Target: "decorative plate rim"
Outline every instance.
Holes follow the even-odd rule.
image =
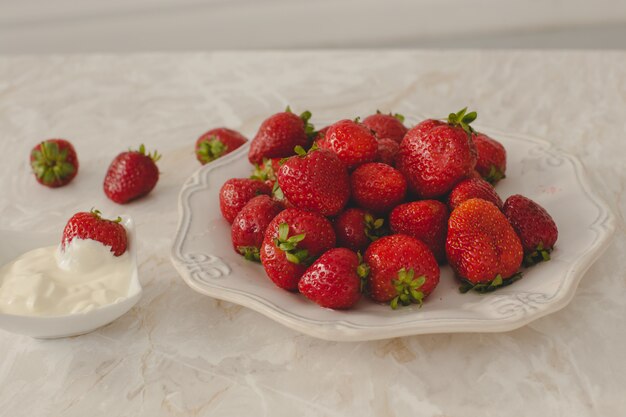
[[[191,277],[193,269],[202,268],[194,259],[185,259],[182,247],[191,223],[192,212],[188,198],[206,185],[203,179],[208,177],[210,172],[225,165],[247,153],[249,142],[235,151],[211,163],[201,167],[184,182],[178,197],[178,207],[179,219],[170,254],[171,261],[187,285],[199,293],[238,304],[258,312],[290,328],[318,338],[336,341],[352,341],[375,340],[421,334],[472,332],[502,332],[516,329],[565,307],[573,298],[580,281],[588,269],[610,244],[616,227],[614,214],[605,201],[592,190],[583,165],[577,157],[563,151],[545,140],[522,134],[516,134],[482,127],[478,130],[492,135],[536,144],[536,150],[564,158],[572,164],[576,177],[576,181],[598,212],[589,229],[596,234],[584,255],[568,266],[555,293],[550,297],[531,299],[533,293],[517,293],[516,298],[520,305],[530,307],[531,311],[513,309],[510,314],[499,317],[471,318],[417,318],[407,322],[368,326],[351,322],[347,319],[333,320],[319,320],[303,317],[279,306],[266,298],[244,291],[226,288],[204,281],[202,286]],[[212,266],[218,274],[228,273],[228,265]],[[206,262],[212,262],[211,255],[207,255]],[[522,294],[526,294],[527,299],[522,299]]]

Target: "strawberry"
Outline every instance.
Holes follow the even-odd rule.
[[[448,225],[448,232],[446,244],[446,252],[449,263],[457,275],[469,283],[470,287],[462,287],[463,292],[472,288],[482,291],[488,291],[511,282],[520,267],[523,255],[523,251],[520,240],[504,215],[494,203],[478,198],[463,201],[451,214]]]
[[[422,199],[436,198],[448,193],[461,180],[470,176],[476,162],[476,152],[471,137],[472,129],[469,124],[477,117],[475,112],[468,113],[464,110],[449,115],[447,123],[431,120],[424,121],[413,128],[406,134],[400,146],[400,150],[396,162],[396,166],[405,176],[411,189]]]
[[[346,248],[334,248],[326,252],[314,263],[310,266],[302,276],[298,284],[299,291],[310,300],[325,308],[338,309],[347,309],[353,306],[360,298],[361,294],[362,280],[367,276],[368,266],[360,263],[360,258],[357,254]]]
[[[271,187],[262,181],[244,178],[234,178],[226,181],[222,186],[220,190],[219,197],[220,209],[223,216],[231,224],[237,215],[250,200],[260,194],[271,195],[272,191]]]
[[[359,167],[351,174],[350,181],[353,200],[359,206],[378,214],[383,214],[388,212],[397,205],[405,200],[407,188],[407,183],[403,175],[397,170],[389,165],[377,162],[363,164]]]
[[[305,148],[309,148],[314,131],[313,125],[309,123],[311,113],[306,111],[299,116],[292,113],[288,106],[286,111],[272,115],[262,123],[256,135],[251,143],[248,155],[249,161],[253,164],[261,164],[264,158],[282,158],[294,155],[293,151],[296,146],[300,146]]]
[[[400,114],[384,114],[378,111],[376,113],[365,118],[361,123],[374,132],[377,138],[388,138],[393,140],[399,144],[402,140],[408,129],[403,125],[404,117]]]
[[[439,263],[445,263],[445,246],[449,213],[448,209],[446,205],[436,200],[423,200],[403,204],[398,206],[393,209],[389,217],[389,223],[392,233],[404,234],[420,240],[426,244],[430,249]]]
[[[280,168],[280,164],[281,158],[264,158],[261,164],[256,164],[253,172],[249,178],[259,180],[266,182],[272,188],[277,181],[276,174]]]
[[[279,287],[294,292],[298,287],[298,281],[308,266],[324,252],[335,246],[335,234],[331,223],[323,216],[317,213],[296,208],[288,208],[277,215],[270,223],[266,230],[260,253],[260,259],[269,278]]]
[[[74,147],[69,141],[62,139],[49,139],[38,144],[31,150],[30,159],[31,167],[36,179],[39,183],[48,187],[54,188],[63,186],[69,183],[76,175],[78,171],[79,165],[76,153]]]
[[[119,204],[123,204],[139,198],[148,194],[155,186],[159,178],[159,171],[155,163],[160,159],[160,155],[156,152],[147,154],[143,143],[137,152],[131,150],[119,154],[110,164],[104,179],[103,187],[105,193],[109,199]]]
[[[323,149],[328,149],[336,153],[339,158],[348,169],[352,169],[364,163],[371,162],[377,158],[378,148],[378,144],[375,137],[368,128],[361,124],[351,120],[342,120],[335,123],[328,128],[324,137],[317,141],[318,146]]]
[[[114,221],[102,218],[100,211],[92,209],[90,212],[80,212],[73,215],[68,221],[62,233],[61,246],[62,251],[74,239],[95,240],[110,248],[110,251],[116,256],[120,256],[127,250],[128,240],[125,228],[121,223],[121,218],[119,217]]]
[[[530,266],[542,261],[548,261],[550,258],[550,254],[558,238],[558,229],[553,219],[544,208],[532,200],[521,195],[512,195],[506,200],[503,210],[504,214],[519,237],[524,251],[524,262],[525,266]]]
[[[335,219],[333,224],[336,235],[338,247],[344,247],[356,251],[364,251],[370,243],[384,235],[385,231],[383,218],[375,219],[372,214],[364,210],[357,208],[350,208],[338,215]]]
[[[378,140],[378,160],[383,163],[387,164],[391,166],[395,166],[395,161],[400,148],[399,144],[393,140],[388,138],[383,138]]]
[[[367,250],[364,258],[370,269],[368,280],[368,289],[371,297],[376,301],[385,303],[389,302],[393,309],[397,308],[398,304],[407,305],[414,303],[421,305],[424,299],[432,292],[439,282],[440,272],[439,267],[430,249],[422,242],[412,237],[399,234],[384,237],[371,244]]]
[[[505,178],[506,166],[506,151],[503,145],[499,142],[491,138],[484,134],[477,132],[473,134],[473,139],[477,152],[477,156],[476,169],[484,179],[493,184],[497,183],[500,179]]]
[[[296,147],[295,151],[297,155],[286,160],[278,171],[278,183],[280,190],[277,194],[280,198],[281,192],[289,203],[295,207],[306,209],[318,212],[325,216],[332,216],[342,211],[348,201],[350,194],[349,177],[346,169],[336,155],[329,150],[319,149],[314,145],[308,153],[301,147]]]
[[[243,256],[248,260],[260,262],[260,255],[259,250],[262,244],[265,232],[269,224],[274,217],[284,209],[283,204],[273,199],[267,195],[258,195],[250,200],[239,212],[232,223],[231,232],[231,238],[233,245],[235,251]]]
[[[451,211],[453,210],[461,203],[472,198],[481,198],[491,202],[497,206],[501,211],[502,209],[503,203],[500,197],[492,185],[488,182],[479,178],[471,178],[462,181],[455,186],[448,196],[448,205]]]
[[[198,138],[195,145],[195,149],[196,157],[201,164],[205,164],[212,161],[233,151],[247,142],[247,138],[238,132],[227,128],[217,128],[208,131]]]

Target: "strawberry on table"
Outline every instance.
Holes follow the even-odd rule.
[[[407,305],[414,303],[421,305],[424,299],[430,295],[439,282],[440,270],[431,250],[422,242],[412,237],[399,234],[384,237],[371,244],[367,250],[364,259],[370,270],[368,277],[368,290],[371,297],[376,301],[385,303],[389,302],[394,310],[399,305]]]
[[[311,112],[305,111],[300,116],[293,114],[288,106],[286,111],[272,115],[262,123],[256,135],[253,139],[251,143],[248,156],[249,160],[252,164],[258,164],[262,163],[264,158],[282,158],[290,156],[294,154],[294,147],[299,146],[304,148],[308,148],[312,140],[314,133],[314,126],[308,122],[311,117]]]
[[[378,111],[376,113],[365,118],[361,123],[374,132],[377,138],[388,138],[393,140],[399,144],[408,130],[404,125],[404,116],[400,114],[384,114]]]
[[[363,164],[352,172],[350,179],[353,200],[359,206],[378,214],[385,214],[404,201],[407,190],[407,183],[402,173],[389,165],[377,162]]]
[[[507,219],[497,206],[486,200],[476,198],[462,202],[450,215],[446,245],[446,250],[448,261],[457,275],[469,283],[469,287],[463,287],[462,292],[472,288],[481,291],[489,291],[507,284],[520,277],[517,273],[521,265],[523,256],[523,249],[519,238]]]
[[[127,250],[128,240],[125,228],[121,223],[121,218],[119,217],[115,220],[102,219],[100,211],[93,209],[89,212],[80,212],[73,215],[68,221],[62,233],[61,246],[63,250],[74,239],[95,240],[110,248],[111,252],[116,256],[120,256]]]
[[[298,288],[303,295],[320,306],[333,309],[347,309],[353,306],[360,298],[363,279],[367,277],[369,268],[360,262],[359,256],[351,250],[344,248],[334,248],[326,252],[306,270],[299,281]]]
[[[491,202],[496,205],[499,209],[502,209],[503,203],[500,197],[492,185],[488,182],[479,178],[471,178],[462,181],[455,186],[448,197],[448,205],[451,211],[453,210],[461,203],[472,198],[481,198]]]
[[[374,241],[385,235],[384,218],[375,218],[371,213],[359,208],[349,208],[337,216],[333,223],[336,235],[338,247],[344,247],[356,251],[363,251]]]
[[[104,191],[108,198],[119,204],[123,204],[139,198],[148,194],[157,184],[159,177],[159,172],[156,162],[160,159],[160,155],[156,151],[152,153],[146,153],[143,143],[137,151],[129,151],[121,153],[112,161],[105,176],[103,185]]]
[[[248,260],[260,262],[260,250],[266,229],[274,217],[284,209],[283,204],[273,199],[267,195],[258,195],[250,200],[239,212],[232,223],[231,230],[231,239],[235,251],[243,256]]]
[[[493,184],[497,183],[501,179],[505,178],[506,166],[506,151],[503,145],[499,142],[482,133],[477,132],[473,134],[473,139],[477,152],[477,160],[475,168],[484,179]]]
[[[350,120],[341,120],[330,126],[323,137],[316,142],[320,148],[330,150],[335,153],[348,169],[352,169],[362,164],[376,160],[378,152],[378,143],[375,137],[367,127],[360,123]]]
[[[378,158],[379,162],[387,164],[391,166],[395,166],[396,158],[400,148],[400,144],[392,139],[386,138],[382,138],[378,140]]]
[[[272,191],[271,187],[263,181],[245,178],[234,178],[226,181],[221,187],[219,195],[220,210],[224,218],[231,224],[236,216],[251,199],[258,195],[271,195]]]
[[[309,265],[323,253],[335,246],[336,239],[332,224],[321,214],[297,208],[288,208],[277,215],[267,227],[261,249],[261,261],[268,276],[278,287],[294,292],[298,287],[298,281]]]
[[[39,183],[48,187],[54,188],[63,186],[69,183],[76,175],[78,171],[79,165],[76,152],[73,146],[69,141],[62,139],[50,139],[45,140],[38,144],[31,150],[30,157],[30,161],[31,167],[36,179]]]
[[[537,203],[530,199],[521,195],[512,195],[506,201],[504,205],[503,211],[506,217],[509,221],[519,237],[524,251],[524,266],[531,266],[537,263],[550,260],[550,254],[558,238],[558,230],[556,224],[553,219],[545,209]]]
[[[439,263],[444,263],[446,259],[445,254],[445,246],[449,213],[447,206],[441,202],[436,200],[423,200],[406,203],[398,206],[393,209],[389,217],[389,224],[393,233],[411,236],[424,242],[431,250]]]
[[[314,145],[307,153],[302,147],[296,147],[295,151],[297,155],[289,158],[283,163],[278,172],[278,184],[285,199],[293,206],[318,212],[325,216],[331,216],[340,212],[347,204],[350,194],[350,189],[348,172],[337,156],[333,152],[323,149],[319,149]]]
[[[234,130],[226,128],[216,128],[208,131],[198,138],[195,145],[195,152],[197,160],[203,165],[229,153],[235,150],[247,142],[247,139],[240,133]]]
[[[411,190],[423,199],[436,198],[447,194],[457,183],[471,175],[476,163],[476,150],[471,137],[473,130],[470,125],[477,117],[476,112],[467,113],[465,108],[458,112],[450,114],[446,123],[431,119],[422,122],[407,132],[400,146],[400,150],[396,162],[396,166],[405,176]]]

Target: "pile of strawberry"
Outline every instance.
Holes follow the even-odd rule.
[[[502,144],[470,127],[478,114],[463,109],[444,120],[427,119],[408,130],[401,115],[376,113],[362,120],[341,120],[318,131],[309,123],[311,113],[296,115],[289,108],[264,120],[250,145],[248,157],[255,168],[251,178],[233,178],[224,183],[219,193],[221,214],[231,225],[232,244],[235,251],[249,260],[261,262],[269,279],[282,289],[299,292],[321,306],[336,309],[351,308],[364,293],[376,302],[391,304],[392,308],[413,303],[421,304],[439,284],[441,264],[449,263],[461,283],[461,291],[489,292],[521,278],[521,269],[549,259],[558,234],[554,221],[542,207],[522,195],[513,195],[503,202],[493,185],[506,176],[506,152]]]

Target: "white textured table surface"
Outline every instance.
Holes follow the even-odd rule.
[[[626,228],[625,224],[626,150],[626,53],[608,52],[378,52],[242,53],[0,58],[0,143],[4,161],[0,166],[0,229],[58,231],[73,212],[99,206],[105,213],[123,212],[132,215],[138,223],[140,272],[145,294],[137,306],[121,319],[89,335],[45,342],[0,331],[0,416],[184,416],[189,415],[360,416],[622,416],[626,407],[626,326]],[[581,158],[595,187],[617,214],[618,226],[613,244],[585,276],[572,303],[563,310],[509,333],[418,336],[374,342],[332,343],[297,334],[252,311],[196,294],[183,283],[169,262],[169,248],[177,223],[177,193],[182,183],[198,166],[191,149],[197,136],[212,127],[225,124],[251,135],[263,118],[288,104],[297,110],[310,109],[316,118],[326,120],[367,114],[376,109],[442,116],[467,104],[478,111],[481,125],[543,137]],[[142,143],[163,153],[160,181],[150,197],[122,207],[106,200],[100,186],[108,162],[121,150]],[[56,190],[44,189],[32,179],[27,162],[29,150],[38,140],[61,136],[75,143],[82,168],[72,185]]]

